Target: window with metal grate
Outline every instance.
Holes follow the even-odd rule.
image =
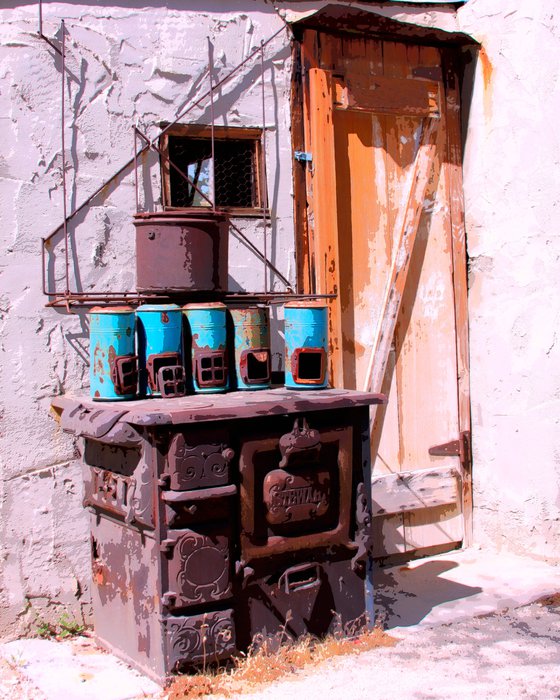
[[[262,191],[260,174],[261,156],[261,130],[216,127],[214,139],[214,166],[212,162],[212,141],[210,128],[197,126],[175,127],[165,135],[162,146],[167,158],[162,158],[162,169],[164,200],[165,208],[210,207],[213,203],[221,209],[250,211],[255,210],[262,212],[263,202],[267,200]],[[188,182],[181,172],[188,176]]]

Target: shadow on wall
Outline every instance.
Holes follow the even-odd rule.
[[[289,60],[290,47],[284,43],[265,59],[262,66],[258,60],[258,52],[255,52],[255,64],[243,70],[237,80],[227,82],[216,90],[216,119],[222,119],[227,126],[229,112],[258,81],[262,71],[268,76],[272,93],[274,125],[266,124],[269,135],[268,150],[279,158],[280,149],[278,130],[279,116],[278,95],[275,83],[274,62]],[[70,184],[70,212],[68,218],[68,231],[69,251],[67,264],[70,274],[68,286],[75,293],[83,293],[86,286],[83,282],[78,252],[79,246],[77,230],[84,223],[90,209],[95,206],[102,206],[110,195],[134,174],[134,160],[131,159],[117,170],[96,192],[93,196],[84,202],[77,203],[75,192],[75,182]],[[65,262],[64,233],[62,223],[48,238],[46,249],[46,287],[51,292],[57,291],[56,281],[60,274],[60,265]],[[143,210],[153,211],[156,203],[150,173],[159,163],[157,156],[152,153],[148,156],[144,152],[139,159],[138,180]],[[278,163],[272,175],[269,203],[271,211],[276,212],[278,203],[280,169]],[[208,103],[192,121],[201,124],[210,123],[211,107]],[[269,223],[271,231],[270,248],[275,252],[277,234],[275,218],[273,215]],[[73,151],[74,163],[73,173],[78,172],[78,153]],[[222,80],[230,73],[233,67],[228,67]],[[233,228],[231,233],[238,238],[238,232]],[[271,271],[269,285],[273,283]],[[182,121],[191,122],[186,116]],[[133,212],[132,200],[129,212]],[[184,105],[178,112],[185,111]],[[194,100],[189,109],[194,105]]]
[[[456,562],[441,560],[439,561],[429,561],[411,568],[404,566],[399,568],[393,567],[387,569],[377,568],[374,575],[375,585],[375,611],[376,619],[386,629],[411,626],[419,623],[436,607],[440,604],[473,596],[482,592],[482,588],[469,586],[445,578],[441,575],[459,566]]]

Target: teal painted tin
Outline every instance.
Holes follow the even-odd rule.
[[[140,390],[141,396],[164,396],[169,397],[185,395],[186,391],[182,346],[182,316],[180,307],[175,304],[143,304],[136,309],[137,320]]]
[[[311,389],[324,388],[328,387],[327,366],[328,320],[328,310],[326,304],[319,302],[301,302],[288,302],[284,307],[285,319],[285,387],[293,389]]]
[[[89,313],[90,339],[90,392],[93,399],[99,401],[111,400],[116,401],[136,398],[137,393],[138,371],[137,357],[135,353],[135,312],[129,305],[121,307],[93,307]]]
[[[229,387],[227,351],[226,306],[218,301],[209,303],[195,303],[184,306],[183,311],[187,321],[188,335],[186,346],[191,348],[191,369],[193,389],[197,393],[218,393],[226,391]]]
[[[269,388],[271,375],[270,330],[268,307],[263,306],[252,306],[246,307],[230,308],[229,312],[232,320],[235,367],[235,380],[236,388],[240,390],[256,390]]]

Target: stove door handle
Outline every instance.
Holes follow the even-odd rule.
[[[233,484],[229,485],[188,491],[163,491],[160,496],[164,502],[171,503],[180,503],[201,501],[212,500],[236,495],[238,490],[237,486]]]
[[[278,580],[278,588],[288,595],[292,593],[321,586],[321,566],[317,563],[305,563],[307,564],[296,565],[285,570]]]

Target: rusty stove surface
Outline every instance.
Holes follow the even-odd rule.
[[[63,429],[81,437],[85,506],[90,512],[94,628],[98,642],[161,683],[172,673],[222,661],[256,642],[278,643],[282,635],[324,634],[338,629],[351,634],[367,623],[372,607],[371,561],[368,552],[371,536],[369,445],[369,405],[383,403],[385,396],[342,390],[295,391],[276,389],[250,393],[238,392],[216,396],[205,395],[98,404],[83,396],[59,396],[52,403]]]

